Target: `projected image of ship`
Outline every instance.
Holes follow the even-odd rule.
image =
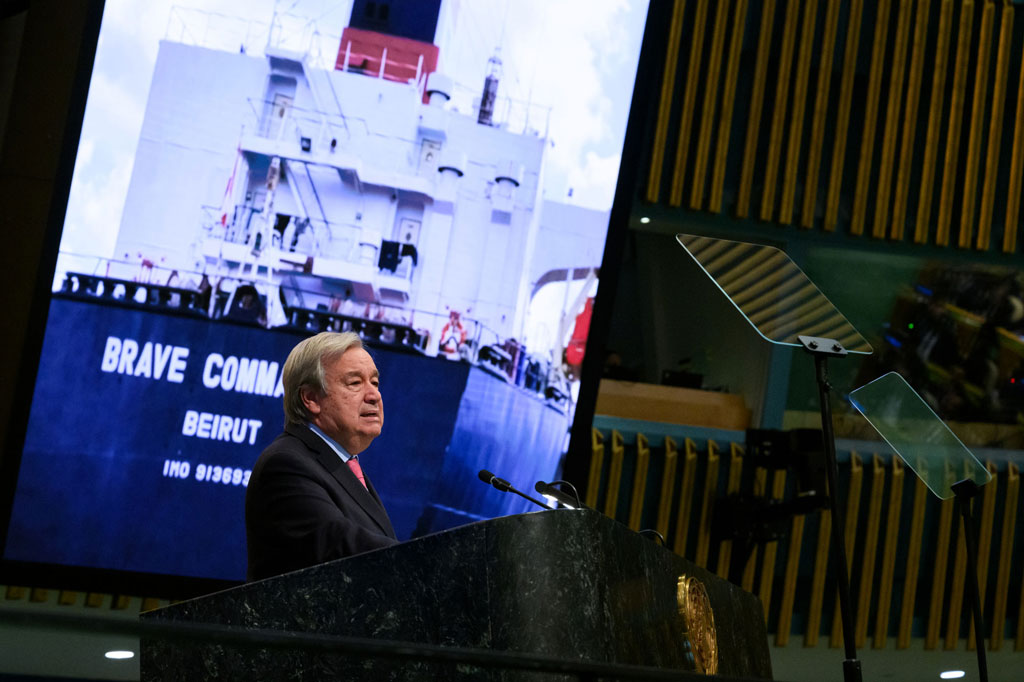
[[[244,494],[253,461],[282,428],[283,360],[300,339],[321,331],[355,331],[374,355],[390,418],[365,461],[402,540],[495,516],[528,511],[529,503],[479,483],[477,471],[489,468],[522,485],[557,478],[574,419],[576,397],[646,11],[644,2],[594,8],[586,0],[482,2],[450,0],[324,0],[238,1],[232,13],[173,8],[164,0],[152,0],[141,17],[141,4],[106,4],[32,399],[5,557],[23,561],[232,580],[245,578]]]
[[[64,293],[102,296],[129,304],[172,307],[212,319],[310,331],[355,331],[372,343],[475,364],[568,410],[571,404],[571,383],[578,368],[607,225],[607,212],[546,200],[543,186],[551,109],[501,96],[504,65],[498,48],[479,65],[484,78],[474,86],[461,85],[444,73],[445,54],[433,43],[351,25],[343,30],[332,68],[317,68],[311,54],[268,45],[259,57],[166,40],[161,42],[113,258],[84,272],[69,267],[60,287]],[[447,4],[441,3],[435,33],[443,38]],[[375,3],[357,3],[352,16],[364,18]]]

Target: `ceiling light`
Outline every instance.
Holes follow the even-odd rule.
[[[940,679],[954,679],[963,678],[965,675],[965,671],[961,670],[948,670],[940,673]]]
[[[650,218],[646,216],[640,218],[640,223],[643,224],[647,224],[650,222]]]
[[[114,660],[123,660],[133,658],[135,654],[133,651],[123,650],[112,650],[108,651],[104,654],[106,658]]]

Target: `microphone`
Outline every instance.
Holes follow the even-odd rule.
[[[478,474],[479,479],[488,484],[492,485],[499,490],[503,492],[507,492],[513,489],[513,486],[507,481],[498,477],[492,473],[486,470],[480,470]]]
[[[566,481],[558,480],[551,483],[547,483],[543,481],[537,481],[535,485],[535,490],[542,495],[556,501],[569,509],[579,509],[583,508],[578,492],[572,484]],[[571,497],[563,491],[556,487],[555,484],[569,485],[576,497]]]
[[[505,492],[510,492],[520,496],[535,504],[551,511],[552,507],[518,490],[509,482],[496,476],[492,473],[486,470],[480,470],[478,474],[480,480],[493,486],[500,491]]]

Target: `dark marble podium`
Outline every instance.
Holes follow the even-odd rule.
[[[719,676],[771,678],[771,666],[760,600],[596,512],[559,510],[504,517],[468,525],[379,550],[246,585],[143,614],[143,621],[211,624],[369,638],[555,656],[567,659],[693,670],[694,663],[677,603],[677,583],[682,573],[700,580],[707,591],[717,631]],[[473,668],[466,665],[400,662],[303,651],[235,648],[217,644],[193,644],[143,639],[141,657],[142,682],[212,679],[239,680],[397,679],[532,680],[572,679],[564,676]]]

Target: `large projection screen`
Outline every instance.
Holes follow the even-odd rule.
[[[363,2],[221,0],[188,5],[163,0],[135,3],[106,2],[56,264],[36,379],[3,546],[4,571],[65,567],[102,573],[239,582],[245,576],[244,497],[250,467],[283,425],[280,376],[286,354],[300,339],[323,330],[358,331],[377,362],[388,419],[382,434],[362,457],[402,540],[494,516],[527,511],[527,503],[479,484],[475,473],[485,467],[523,486],[558,477],[569,443],[648,7],[645,1],[596,3],[586,0]]]

